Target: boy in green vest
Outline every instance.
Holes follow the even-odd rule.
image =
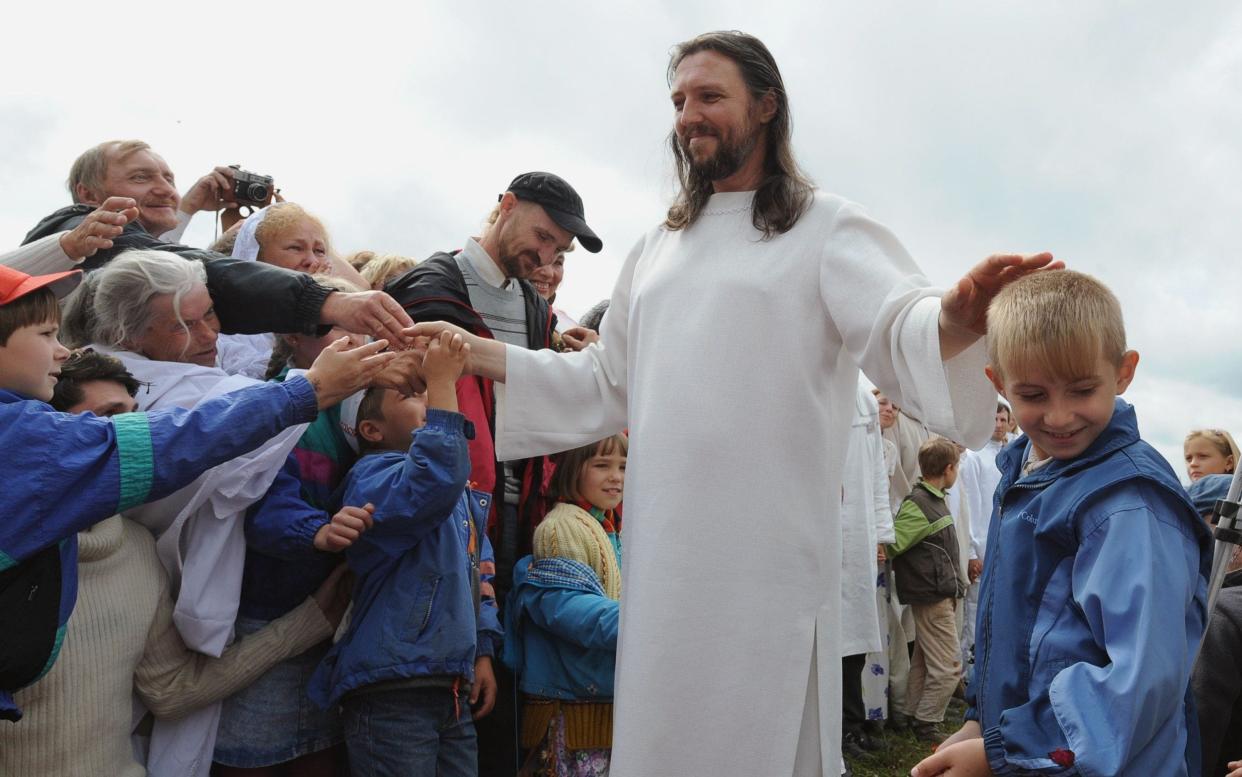
[[[964,595],[964,585],[959,576],[959,546],[945,493],[957,480],[959,452],[957,446],[947,439],[937,437],[922,443],[918,457],[922,476],[902,503],[894,520],[896,541],[888,547],[889,557],[893,559],[897,593],[902,602],[911,606],[916,626],[916,646],[911,661],[907,690],[907,709],[913,714],[913,731],[923,741],[939,743],[945,736],[938,728],[961,674],[955,613],[957,600]]]

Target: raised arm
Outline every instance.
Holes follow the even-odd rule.
[[[35,401],[2,405],[4,422],[0,427],[0,449],[26,452],[54,465],[37,467],[20,487],[0,490],[0,512],[14,519],[0,522],[0,568],[6,567],[117,512],[166,496],[186,485],[208,469],[254,449],[289,426],[313,420],[319,408],[329,406],[362,387],[392,356],[375,353],[385,345],[382,341],[345,352],[343,340],[328,347],[305,376],[278,384],[259,384],[204,402],[192,409],[176,408],[148,413],[126,413],[110,419],[53,412]]]

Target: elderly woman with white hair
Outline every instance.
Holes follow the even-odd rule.
[[[276,486],[285,490],[278,503],[298,503],[297,483],[279,475],[306,425],[287,430],[254,451],[211,470],[192,485],[162,500],[127,513],[156,534],[158,553],[178,592],[173,618],[188,647],[218,656],[232,637],[239,608],[247,542],[276,555],[294,553],[298,547],[310,558],[315,554],[313,542],[331,518],[307,506],[288,522],[270,516],[247,519],[247,512]],[[250,378],[229,375],[215,367],[218,326],[202,265],[161,251],[130,251],[93,273],[67,305],[66,324],[75,338],[89,339],[95,349],[117,356],[137,379],[147,385],[136,397],[142,410],[174,406],[187,407],[256,382]],[[206,775],[214,747],[220,709],[218,703],[175,722],[155,721],[147,770],[153,775]]]

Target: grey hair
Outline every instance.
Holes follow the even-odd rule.
[[[180,310],[182,297],[207,281],[205,268],[201,262],[185,259],[171,252],[152,250],[130,250],[92,274],[99,278],[91,286],[93,290],[93,323],[90,327],[94,343],[113,348],[127,348],[147,330],[151,317],[151,302],[157,295],[171,295],[175,314],[184,328]]]

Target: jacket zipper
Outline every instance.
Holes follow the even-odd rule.
[[[983,632],[986,640],[987,650],[984,656],[980,674],[977,680],[981,686],[982,680],[988,676],[988,671],[992,650],[991,632],[993,596],[990,587],[987,593],[987,602]],[[1005,510],[1005,498],[1015,489],[1037,490],[1045,487],[1051,483],[1046,482],[1031,484],[1025,484],[1018,482],[1006,489],[998,507],[998,519],[1003,521]],[[984,715],[983,706],[984,696],[976,691],[976,707],[981,727]],[[1000,532],[998,532],[996,539],[998,546],[1000,539]]]

